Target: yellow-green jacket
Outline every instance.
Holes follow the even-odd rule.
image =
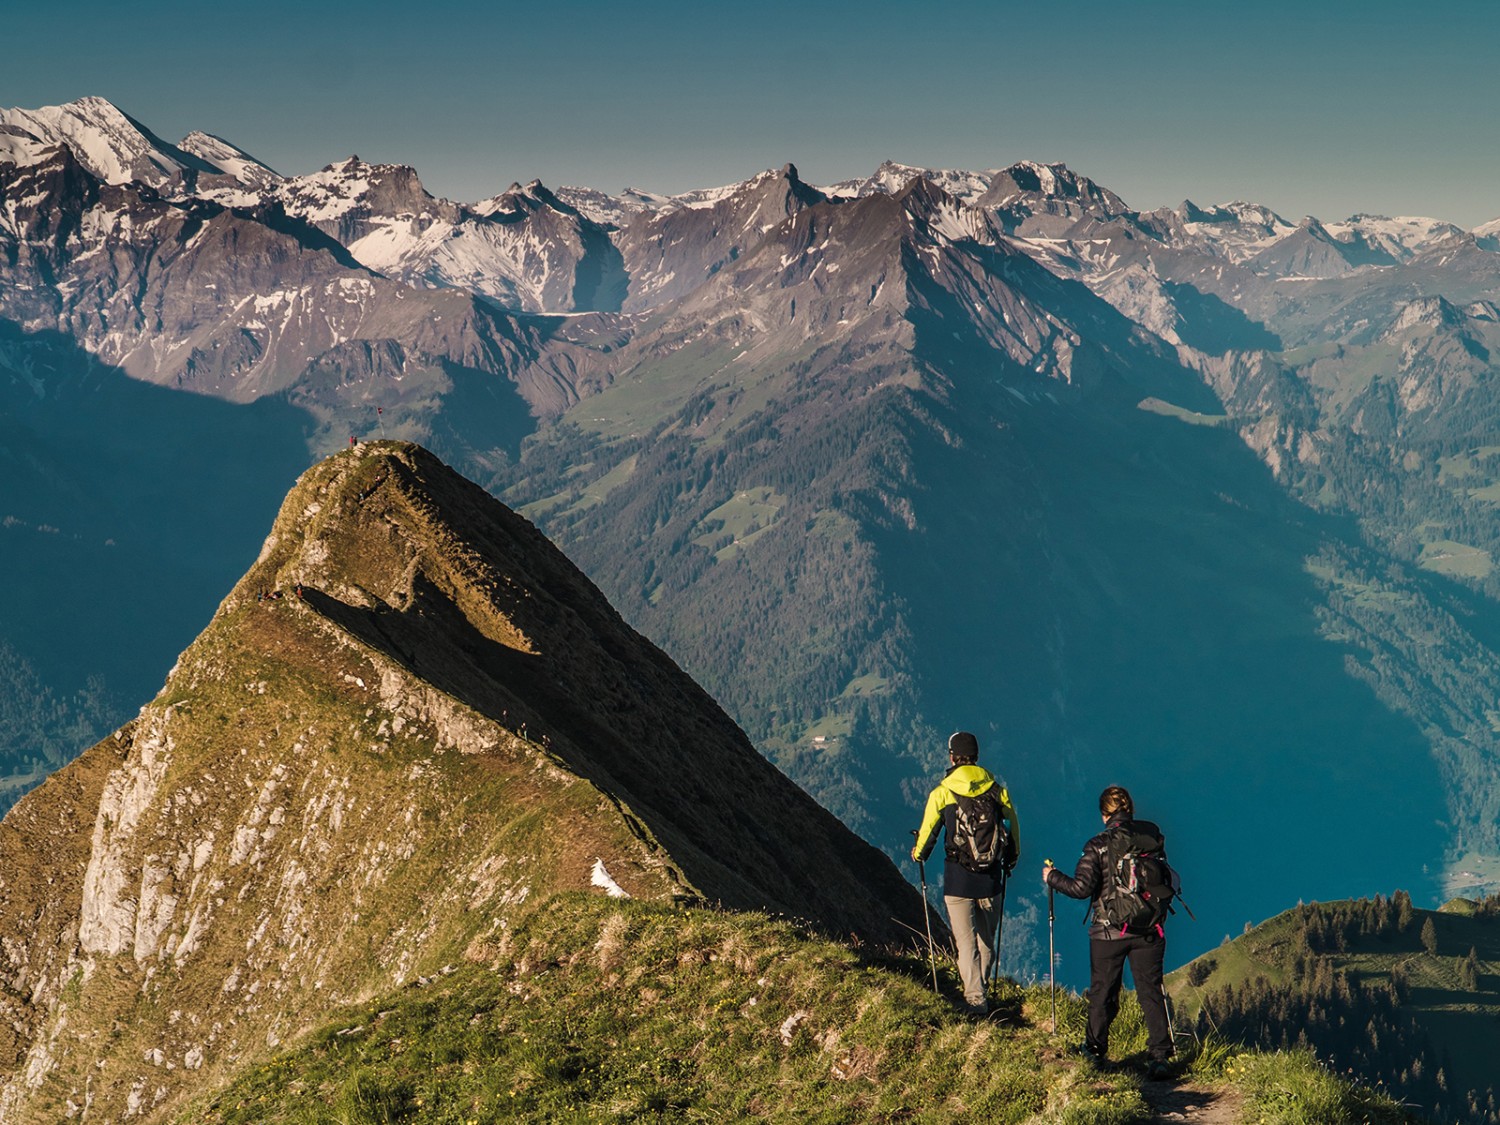
[[[1006,867],[1014,865],[1020,854],[1018,818],[1006,788],[987,770],[975,764],[955,766],[930,793],[911,857],[918,862],[924,862],[934,847],[938,826],[943,826],[951,840],[957,803],[954,795],[975,797],[999,785],[998,800],[1009,834],[1003,861]],[[964,877],[973,874],[962,869],[954,861],[945,865],[945,894],[956,894],[960,897],[989,897],[990,891],[972,894],[964,893],[974,881]]]

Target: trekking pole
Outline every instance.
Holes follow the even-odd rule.
[[[1001,873],[999,901],[995,929],[991,945],[992,957],[990,976],[991,983],[998,983],[1001,947],[1003,932],[1003,924],[1004,908],[1008,878],[1008,872],[1002,864]]]
[[[930,923],[930,912],[925,874],[925,866],[921,861],[913,859],[918,866],[927,942],[934,994],[939,994],[939,989],[936,970],[935,951],[935,946]],[[913,837],[917,837],[917,830],[912,830]]]
[[[1051,997],[1051,1033],[1055,1036],[1057,1029],[1055,975],[1055,941],[1054,936],[1055,924],[1054,891],[1049,878],[1048,883],[1049,958],[1049,982]],[[1046,860],[1046,866],[1052,867],[1051,860]]]

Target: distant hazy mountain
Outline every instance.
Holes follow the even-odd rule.
[[[914,179],[920,177],[938,185],[948,194],[966,203],[973,203],[988,192],[998,173],[994,172],[973,172],[957,170],[932,170],[885,160],[872,175],[861,180],[849,180],[831,185],[827,190],[830,195],[844,197],[862,197],[874,194],[898,194]]]
[[[978,173],[885,164],[866,179],[817,188],[788,164],[731,185],[673,196],[519,184],[477,204],[433,198],[412,168],[348,160],[285,178],[226,141],[196,135],[169,147],[94,99],[50,111],[6,111],[0,139],[0,395],[18,474],[3,542],[14,575],[2,636],[61,700],[102,675],[106,690],[143,700],[257,546],[252,533],[308,458],[368,436],[421,440],[520,509],[581,564],[621,611],[708,687],[767,754],[850,824],[898,855],[953,728],[974,727],[1037,829],[1028,846],[1063,855],[1089,834],[1088,802],[1106,780],[1132,784],[1195,866],[1224,873],[1195,897],[1204,925],[1178,932],[1183,955],[1284,906],[1288,888],[1264,870],[1297,869],[1301,897],[1340,898],[1403,884],[1436,902],[1441,871],[1494,878],[1500,850],[1499,690],[1500,408],[1493,379],[1500,277],[1494,232],[1414,218],[1291,222],[1252,202],[1143,211],[1063,165],[1026,162]],[[1220,854],[1226,801],[1299,825],[1252,854]],[[1336,864],[1373,809],[1398,809],[1406,830]]]

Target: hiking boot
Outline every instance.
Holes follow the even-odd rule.
[[[1164,1081],[1169,1080],[1173,1077],[1172,1068],[1167,1060],[1153,1059],[1148,1062],[1145,1073],[1146,1079],[1150,1081]]]
[[[1071,1045],[1067,1050],[1070,1055],[1093,1062],[1098,1065],[1102,1066],[1106,1064],[1105,1054],[1086,1042]]]

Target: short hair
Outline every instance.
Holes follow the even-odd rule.
[[[1111,817],[1118,813],[1123,813],[1128,817],[1133,816],[1134,811],[1132,798],[1127,790],[1121,786],[1111,785],[1103,790],[1099,799],[1099,806],[1101,815]]]
[[[958,731],[951,736],[948,742],[948,749],[954,760],[963,763],[971,764],[977,762],[979,751],[976,735],[966,731]]]

